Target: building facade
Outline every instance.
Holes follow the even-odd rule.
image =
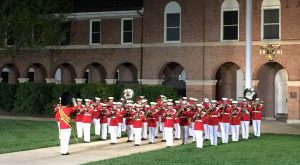
[[[152,85],[164,84],[176,88],[180,94],[201,98],[205,97],[218,99],[222,97],[227,97],[237,99],[242,97],[244,88],[246,3],[244,0],[166,0],[132,0],[118,6],[111,4],[106,5],[77,0],[74,13],[68,16],[70,28],[70,37],[64,45],[49,47],[48,53],[38,53],[24,52],[24,55],[15,57],[7,56],[0,57],[1,81],[11,83],[20,83],[30,81],[50,83],[104,83],[108,84],[123,83],[138,83]],[[300,1],[296,0],[253,0],[252,19],[253,26],[252,35],[253,42],[252,51],[252,71],[253,85],[259,96],[265,103],[264,116],[270,118],[279,118],[286,115],[289,123],[300,123],[300,69],[299,65],[300,43]],[[261,46],[267,43],[280,44],[283,54],[270,62],[259,53]]]

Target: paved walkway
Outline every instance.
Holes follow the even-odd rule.
[[[109,145],[109,140],[90,143],[88,144],[74,144],[70,146],[70,155],[66,156],[60,156],[59,151],[59,147],[53,147],[19,152],[4,154],[0,154],[0,164],[8,165],[17,164],[27,165],[38,164],[48,165],[52,164],[61,165],[59,164],[68,165],[81,164],[93,161],[102,160],[113,158],[117,157],[130,155],[135,153],[144,152],[161,149],[165,147],[165,143],[160,143],[161,139],[159,138],[155,140],[159,143],[149,145],[147,141],[142,141],[142,145],[137,147],[132,145],[134,143],[126,143],[127,138],[123,138],[118,140],[119,144],[113,145]],[[262,126],[262,132],[265,133],[288,134],[296,134],[300,135],[300,125],[288,125],[284,123],[275,121],[263,121]],[[182,141],[174,141],[175,145],[179,145]]]

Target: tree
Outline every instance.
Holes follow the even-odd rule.
[[[44,50],[46,46],[54,45],[58,45],[68,29],[62,26],[66,20],[66,15],[72,11],[72,0],[0,0],[0,44],[1,54],[5,53],[12,54],[19,53],[22,49],[31,50]]]

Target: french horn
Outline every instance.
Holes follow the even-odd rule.
[[[131,89],[125,89],[123,92],[123,96],[126,100],[130,100],[131,99],[134,97],[134,91]]]

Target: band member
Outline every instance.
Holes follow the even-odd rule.
[[[231,125],[232,142],[233,141],[235,142],[239,140],[239,132],[240,124],[241,112],[241,108],[237,106],[238,101],[232,101],[232,108]]]
[[[144,118],[143,120],[142,135],[142,140],[146,140],[148,135],[147,133],[148,131],[148,123],[147,118]],[[141,102],[143,111],[146,113],[148,110],[149,112],[149,105],[147,105],[147,101],[149,100],[146,99],[142,99]]]
[[[132,142],[133,140],[133,117],[134,115],[133,104],[129,103],[128,102],[127,107],[128,107],[125,112],[124,117],[125,118],[126,130],[128,139],[127,142]]]
[[[196,144],[197,148],[203,148],[203,127],[202,116],[206,115],[202,112],[201,108],[198,108],[196,113],[193,118],[194,124],[194,132],[196,140]],[[202,105],[201,104],[197,104],[197,107],[202,107]]]
[[[55,120],[57,123],[58,128],[59,138],[60,140],[60,121],[59,110],[61,106],[61,103],[57,104],[54,109],[54,116]],[[61,98],[59,98],[60,102],[61,102]]]
[[[100,137],[100,131],[101,127],[100,122],[100,112],[101,108],[100,99],[99,97],[95,97],[95,101],[96,101],[94,104],[93,120],[93,124],[95,128],[95,135],[99,135]]]
[[[122,134],[122,127],[123,121],[124,109],[122,108],[122,104],[121,102],[117,102],[117,107],[118,111],[117,115],[118,129],[117,138],[121,138]]]
[[[107,108],[107,104],[102,104],[102,108],[100,114],[101,131],[101,139],[106,140],[107,138],[108,128],[107,130],[108,126],[108,114],[109,112]]]
[[[244,99],[241,105],[241,110],[242,108],[241,115],[241,122],[242,134],[242,138],[244,139],[248,139],[249,137],[249,128],[250,116],[251,106],[250,108],[250,112],[248,108],[247,101],[245,100]]]
[[[83,125],[82,120],[84,112],[83,107],[84,109],[84,105],[82,105],[82,99],[78,98],[77,101],[77,106],[75,106],[75,108],[77,111],[77,113],[75,117],[76,127],[77,132],[77,136],[78,138],[82,138],[83,136]]]
[[[261,133],[260,130],[261,126],[262,112],[263,108],[263,104],[259,102],[261,101],[260,100],[258,97],[254,102],[252,106],[252,111],[251,116],[253,124],[253,129],[255,138],[256,137],[260,137]]]
[[[221,105],[220,106],[220,123],[221,131],[222,143],[228,143],[229,133],[230,124],[231,120],[230,121],[231,117],[231,105],[229,103],[227,98],[222,98],[223,101]]]
[[[60,141],[60,151],[61,155],[66,155],[70,154],[68,152],[69,144],[71,133],[71,113],[76,112],[76,109],[73,108],[70,99],[71,101],[69,93],[63,93],[62,96],[61,105],[62,105],[58,110],[60,118],[60,128],[61,132]]]
[[[114,101],[113,106],[109,113],[110,120],[109,123],[109,130],[111,142],[111,144],[116,144],[117,142],[118,125],[117,116],[118,113],[117,108],[117,103],[115,102]]]
[[[217,136],[218,131],[219,119],[218,120],[219,116],[219,108],[217,106],[217,102],[216,100],[212,100],[211,103],[211,107],[209,109],[210,113],[209,120],[209,129],[211,145],[217,145],[217,141],[218,135]]]
[[[149,142],[150,144],[154,144],[155,138],[155,134],[157,126],[157,122],[156,124],[158,114],[157,113],[158,111],[156,109],[156,104],[155,102],[151,102],[150,104],[151,106],[149,111],[147,111],[146,116],[148,122],[149,132]]]
[[[173,136],[175,136],[175,140],[180,140],[181,133],[180,130],[180,119],[176,114],[174,122],[175,135]],[[180,101],[178,100],[176,101],[175,102],[175,106],[173,107],[177,112],[180,108]]]
[[[181,136],[182,144],[187,144],[189,135],[190,116],[190,113],[188,108],[187,107],[187,103],[188,102],[184,101],[182,103],[182,108],[177,111],[176,116],[179,117],[179,120]]]
[[[204,128],[204,138],[205,140],[209,140],[210,139],[209,136],[210,136],[209,131],[208,121],[209,117],[208,115],[204,115],[202,118],[202,120]],[[206,97],[203,102],[203,109],[206,113],[209,109],[209,101]]]
[[[141,110],[141,106],[142,105],[138,104],[136,106],[136,112],[134,113],[133,122],[133,129],[135,142],[135,146],[140,146],[141,142],[142,128],[144,118],[144,114]]]
[[[83,108],[84,112],[82,120],[83,124],[83,133],[84,141],[85,143],[89,143],[90,141],[90,130],[94,108],[92,105],[92,101],[89,99],[85,99],[85,107]]]
[[[173,134],[174,120],[176,111],[173,108],[172,110],[173,105],[172,102],[168,102],[167,104],[168,106],[166,111],[164,115],[164,129],[166,141],[166,146],[168,147],[173,146]]]

